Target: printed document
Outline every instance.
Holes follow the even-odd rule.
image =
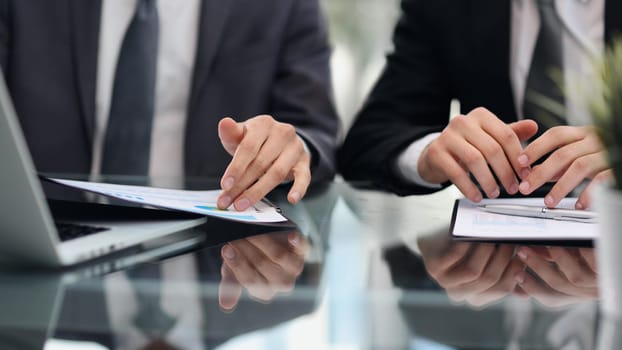
[[[50,178],[49,180],[71,187],[100,194],[105,196],[150,206],[183,211],[222,218],[237,221],[255,223],[271,223],[288,221],[285,217],[281,215],[278,208],[262,200],[244,211],[237,211],[232,207],[224,210],[218,209],[216,203],[221,190],[199,191],[167,189],[142,186],[133,186],[79,181]]]

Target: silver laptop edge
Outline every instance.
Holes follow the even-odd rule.
[[[205,222],[206,218],[124,223],[116,225],[122,229],[116,232],[112,230],[66,242],[60,242],[55,225],[20,127],[3,75],[0,73],[0,160],[2,169],[0,172],[0,234],[2,241],[0,248],[0,260],[11,260],[49,266],[69,265],[133,246],[149,240],[196,226]],[[97,224],[115,228],[114,223],[103,222]]]

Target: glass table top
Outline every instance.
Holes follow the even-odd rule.
[[[3,267],[0,276],[0,349],[140,349],[144,348],[207,349],[406,349],[434,350],[457,349],[595,349],[601,338],[606,349],[618,349],[621,324],[603,317],[599,309],[598,273],[592,247],[523,247],[519,245],[452,242],[449,233],[451,210],[459,195],[453,187],[430,195],[402,197],[369,189],[366,185],[337,182],[317,186],[295,207],[285,201],[285,193],[277,190],[269,196],[298,227],[294,230],[209,219],[191,239],[177,240],[145,250],[121,253],[82,265],[60,270]],[[214,189],[218,181],[189,178],[170,187]]]

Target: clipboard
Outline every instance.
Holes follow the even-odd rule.
[[[457,199],[454,204],[450,228],[450,234],[453,240],[458,241],[489,243],[505,243],[527,245],[546,245],[584,247],[593,247],[594,241],[598,235],[598,225],[594,223],[585,223],[555,220],[542,218],[522,217],[501,214],[491,213],[478,209],[479,204],[509,204],[532,205],[543,205],[544,198],[524,198],[485,199],[481,202],[476,204],[466,199]],[[572,208],[577,198],[566,198],[560,203],[559,207]]]

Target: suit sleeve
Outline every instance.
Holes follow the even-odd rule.
[[[402,14],[393,36],[394,50],[388,57],[384,70],[354,122],[339,153],[339,169],[347,181],[362,181],[401,195],[419,194],[428,193],[436,190],[410,183],[401,178],[396,169],[397,158],[411,143],[430,133],[442,131],[448,123],[449,109],[451,99],[450,84],[446,75],[448,70],[443,61],[442,48],[442,17],[443,11],[436,11],[434,2],[422,0],[402,0]]]
[[[301,137],[305,140],[313,155],[312,166],[312,182],[331,180],[334,176],[336,171],[336,152],[339,123],[333,103],[329,64],[330,52],[328,44],[326,26],[317,0],[298,0],[294,6],[286,29],[282,53],[271,96],[271,111],[276,119],[293,125]]]
[[[6,78],[6,73],[8,70],[8,60],[10,40],[10,29],[9,0],[0,0],[0,65]]]

